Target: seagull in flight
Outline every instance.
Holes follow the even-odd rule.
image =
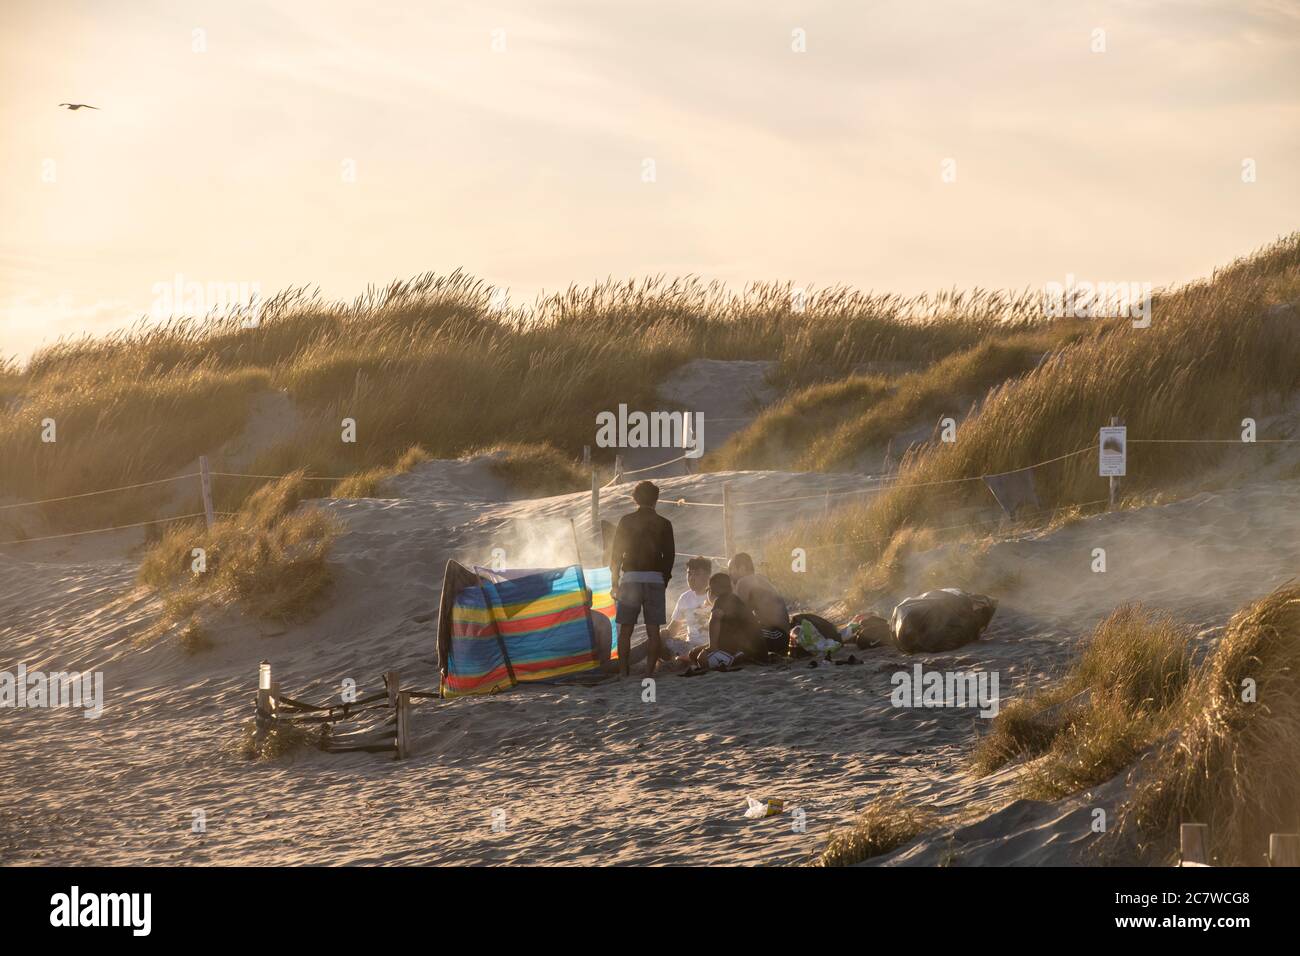
[[[70,110],[74,111],[83,108],[88,108],[97,110],[100,108],[85,104],[79,103],[75,104],[69,103],[60,103],[59,107],[65,107]]]

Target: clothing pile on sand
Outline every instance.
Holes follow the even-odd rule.
[[[841,627],[812,613],[790,614],[786,601],[768,578],[758,572],[750,555],[741,552],[731,559],[726,572],[714,574],[710,558],[694,557],[687,562],[688,587],[678,599],[670,619],[666,612],[666,592],[676,558],[672,524],[654,510],[659,491],[653,483],[642,481],[632,492],[638,510],[621,518],[614,535],[609,562],[618,629],[618,660],[610,661],[609,622],[598,622],[598,641],[602,643],[602,668],[626,673],[643,658],[650,676],[663,661],[687,676],[711,670],[729,671],[747,663],[765,664],[774,658],[808,658],[811,662],[856,663],[856,657],[838,661],[834,655],[848,645],[862,650],[889,642],[906,653],[948,650],[979,639],[998,607],[994,599],[953,589],[934,590],[899,603],[888,620],[876,613],[860,614]],[[639,620],[645,621],[647,640],[633,649],[630,637]]]

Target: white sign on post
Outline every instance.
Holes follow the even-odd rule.
[[[1126,426],[1108,426],[1100,428],[1099,439],[1099,476],[1104,477],[1122,477],[1126,475],[1126,453],[1127,449]]]

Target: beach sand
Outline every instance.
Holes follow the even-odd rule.
[[[246,762],[229,748],[252,713],[257,661],[269,657],[286,692],[308,701],[329,698],[349,676],[364,693],[379,689],[381,672],[397,667],[406,686],[435,687],[435,618],[443,564],[449,557],[482,563],[500,545],[513,566],[562,560],[590,506],[587,494],[511,501],[480,461],[428,462],[392,483],[391,498],[321,502],[347,522],[332,559],[339,578],[330,607],[308,624],[283,629],[229,615],[214,629],[215,649],[189,655],[169,641],[138,642],[157,607],[134,583],[136,560],[102,541],[89,559],[73,544],[0,556],[0,669],[103,670],[107,683],[104,715],[93,721],[67,710],[1,710],[0,862],[11,864],[687,863],[776,864],[805,861],[871,797],[892,792],[949,815],[945,825],[879,863],[1027,863],[1068,861],[1088,841],[1087,795],[1047,805],[1015,800],[1015,766],[978,781],[966,762],[982,720],[973,710],[893,708],[890,674],[912,668],[998,670],[1004,702],[1060,672],[1096,622],[1123,601],[1140,599],[1181,613],[1211,642],[1233,609],[1294,575],[1300,553],[1300,484],[1263,483],[1159,506],[1087,518],[1053,532],[995,544],[985,559],[1019,574],[982,641],[947,653],[910,658],[886,647],[860,652],[860,666],[790,664],[689,678],[662,676],[648,704],[639,678],[590,686],[531,686],[492,697],[420,702],[415,709],[413,758],[303,751],[271,761]],[[756,472],[672,478],[663,482],[663,511],[677,523],[680,556],[721,551],[720,509],[674,506],[673,500],[718,501],[722,482],[732,480],[739,500],[852,488],[862,477]],[[749,508],[739,544],[820,501]],[[804,811],[805,831],[796,833],[793,815],[745,820],[746,796],[779,797]],[[1108,550],[1107,574],[1088,571],[1094,547]],[[206,833],[191,832],[196,810],[204,812]]]

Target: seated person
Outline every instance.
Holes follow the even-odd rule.
[[[742,654],[747,659],[762,663],[767,661],[768,648],[759,623],[753,612],[733,591],[730,576],[720,573],[710,577],[708,593],[713,605],[709,625],[709,656],[711,664],[713,652],[720,651],[732,658]]]
[[[770,651],[780,654],[786,651],[791,624],[787,605],[768,578],[757,573],[751,556],[743,552],[735,555],[728,566],[735,594],[753,610],[763,631]]]
[[[709,642],[709,621],[712,608],[709,602],[708,591],[712,565],[708,557],[692,557],[687,563],[687,578],[688,588],[679,598],[670,619],[663,648],[662,659],[669,660],[688,656],[693,648],[707,646]]]

